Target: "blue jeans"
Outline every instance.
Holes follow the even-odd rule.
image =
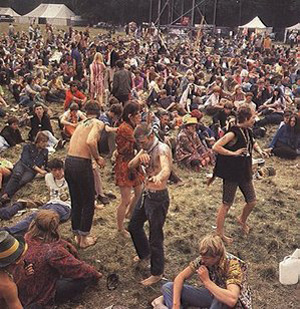
[[[216,299],[209,291],[208,289],[204,288],[198,288],[188,285],[184,285],[182,289],[181,298],[181,308],[196,307],[200,308],[219,309],[229,309],[230,307]],[[162,290],[165,305],[170,309],[174,308],[173,307],[173,282],[169,282],[163,285]]]
[[[61,204],[57,203],[51,203],[51,202],[44,205],[39,209],[42,209],[51,210],[55,212],[59,215],[60,221],[61,223],[65,222],[70,218],[71,212],[71,208]],[[27,231],[30,224],[35,217],[36,217],[37,211],[36,211],[26,217],[15,225],[11,227],[8,227],[2,228],[7,231],[11,234],[23,234]],[[21,203],[16,203],[11,206],[3,207],[5,208],[0,208],[0,218],[7,220],[8,220],[19,210],[23,208],[23,204],[22,206]],[[7,217],[3,218],[3,213]]]
[[[169,205],[169,197],[167,189],[154,192],[149,192],[145,191],[140,198],[134,210],[128,229],[131,235],[135,248],[140,259],[144,259],[150,256],[151,270],[151,275],[157,276],[163,274],[164,270],[164,255],[163,242],[164,238],[163,231],[163,227],[166,217]],[[144,223],[148,220],[149,224],[149,241],[144,230]]]
[[[0,209],[0,219],[3,220],[10,220],[18,211],[23,209],[24,207],[25,206],[21,203],[19,203],[17,202],[10,206],[2,207]]]
[[[15,165],[12,171],[12,174],[6,186],[5,185],[4,193],[7,193],[10,198],[22,187],[26,184],[32,181],[35,177],[37,173],[37,172],[25,165],[22,161],[18,161]]]

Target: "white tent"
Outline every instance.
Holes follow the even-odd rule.
[[[19,23],[31,23],[35,22],[44,24],[48,23],[56,25],[70,25],[71,19],[75,17],[75,13],[70,10],[66,5],[62,4],[40,4],[37,8],[25,15],[18,18]]]
[[[10,8],[4,7],[0,7],[0,15],[9,15],[13,17],[16,17],[21,16],[19,14],[12,9]]]
[[[267,29],[267,26],[265,25],[264,24],[258,16],[256,16],[253,20],[246,24],[241,26],[239,26],[239,28],[243,28],[256,29]]]
[[[298,23],[294,25],[287,28],[285,29],[289,31],[296,30],[300,31],[300,23]]]
[[[290,33],[294,31],[298,32],[296,31],[300,32],[300,23],[298,23],[285,29],[284,42],[286,42],[288,33]]]

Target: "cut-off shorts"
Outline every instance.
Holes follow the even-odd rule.
[[[251,203],[256,201],[256,196],[255,191],[252,180],[247,181],[238,183],[236,182],[229,181],[224,179],[223,182],[223,196],[222,200],[223,204],[229,205],[230,206],[233,204],[236,192],[238,187],[239,187],[245,199],[246,203]]]

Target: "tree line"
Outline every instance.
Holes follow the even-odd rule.
[[[247,23],[255,16],[259,15],[266,25],[281,28],[300,22],[300,0],[193,0],[170,0],[173,9],[167,5],[161,16],[161,24],[169,24],[171,20],[175,20],[185,12],[192,8],[193,1],[197,6],[194,11],[194,19],[195,23],[200,23],[202,13],[205,17],[205,22],[211,25],[215,19],[217,26],[225,26],[232,27]],[[158,6],[159,0],[60,0],[53,1],[29,0],[1,0],[0,6],[5,7],[11,7],[17,11],[21,15],[29,12],[42,3],[52,3],[65,4],[77,14],[82,16],[93,23],[100,21],[109,22],[115,24],[123,24],[132,21],[136,21],[137,23],[148,22],[149,20],[156,21],[158,16]],[[161,7],[163,7],[168,0],[161,0]],[[191,17],[191,12],[185,15]],[[152,3],[152,9],[150,15],[150,7]]]

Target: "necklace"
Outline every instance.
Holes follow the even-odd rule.
[[[248,129],[244,129],[240,127],[240,132],[241,132],[246,144],[247,152],[248,150],[247,156],[249,156],[251,154],[252,150],[252,145]]]
[[[53,177],[55,185],[59,188],[62,188],[65,184],[65,179],[63,179],[63,181],[61,185],[58,185],[57,180]]]

